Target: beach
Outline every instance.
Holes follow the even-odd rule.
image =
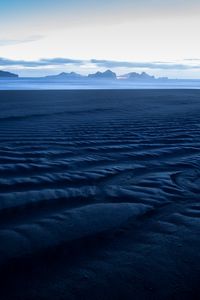
[[[199,283],[200,269],[200,205],[199,201],[200,185],[200,90],[155,90],[54,90],[0,91],[0,275],[0,300],[18,299],[29,300],[40,299],[86,300],[156,299],[169,300],[199,299],[200,291]]]

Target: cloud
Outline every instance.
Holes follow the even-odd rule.
[[[186,58],[188,59],[184,59],[184,61],[196,62],[200,62],[200,58]]]
[[[64,58],[54,58],[50,59],[43,59],[38,62],[43,63],[51,65],[56,65],[71,64],[80,64],[80,65],[84,64],[83,60],[79,60]]]
[[[19,44],[33,42],[40,40],[44,37],[40,35],[33,35],[35,36],[30,36],[26,38],[22,39],[0,39],[0,46],[7,46]]]
[[[177,63],[157,62],[133,62],[121,61],[101,60],[92,59],[90,62],[100,67],[111,68],[123,67],[126,68],[141,68],[154,69],[173,70],[179,70],[196,69],[200,69],[200,65],[196,65],[182,64]]]
[[[0,66],[5,66],[3,67],[10,66],[15,66],[26,67],[30,68],[30,67],[34,68],[39,67],[45,66],[43,67],[60,65],[75,64],[82,65],[84,62],[81,60],[77,60],[65,58],[61,58],[43,59],[35,61],[14,60],[11,59],[1,58],[0,59]]]
[[[200,69],[200,65],[196,59],[195,64],[184,63],[160,62],[136,62],[104,60],[91,59],[91,60],[72,59],[66,58],[53,58],[45,59],[45,58],[38,60],[33,61],[17,60],[8,59],[4,58],[0,58],[0,67],[15,67],[28,68],[57,67],[64,67],[68,65],[79,67],[83,66],[87,67],[92,65],[97,68],[105,68],[112,69],[116,68],[139,69],[164,70],[189,70]]]

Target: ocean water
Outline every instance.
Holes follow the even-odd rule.
[[[200,90],[114,90],[34,91],[0,91],[0,98],[0,299],[21,299],[25,300],[40,299],[121,299],[199,299],[200,255],[200,204],[199,200],[200,188]]]
[[[96,90],[101,89],[200,89],[200,79],[173,79],[165,80],[143,81],[113,80],[94,80],[84,79],[80,80],[60,79],[38,78],[32,78],[20,77],[16,79],[6,79],[0,78],[0,90],[67,90],[85,90],[92,89]]]

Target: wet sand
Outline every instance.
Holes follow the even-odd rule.
[[[199,200],[200,188],[200,91],[196,90],[85,90],[81,91],[0,91],[0,277],[0,299],[46,300],[55,299],[137,300],[150,299],[200,299],[199,279],[200,275],[200,204]]]

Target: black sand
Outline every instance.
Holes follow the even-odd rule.
[[[200,91],[188,90],[86,91],[0,91],[0,296],[1,300],[78,299],[82,300],[161,299],[200,299],[200,235]]]

